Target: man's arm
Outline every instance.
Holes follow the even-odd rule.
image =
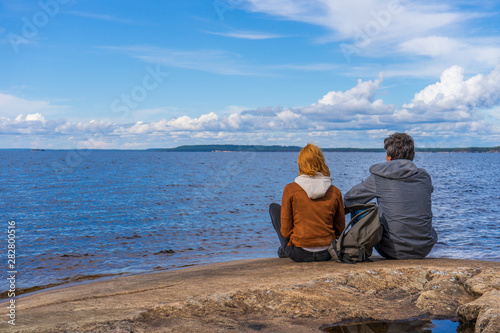
[[[358,184],[353,187],[345,194],[344,199],[344,203],[346,207],[351,206],[357,204],[364,204],[368,202],[376,197],[376,189],[375,176],[372,174],[362,182]]]

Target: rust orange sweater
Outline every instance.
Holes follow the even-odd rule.
[[[328,246],[334,238],[338,238],[345,227],[345,218],[344,207],[341,193],[339,189],[332,185],[326,192],[323,197],[316,199],[310,199],[305,191],[296,182],[286,185],[283,192],[281,212],[281,232],[283,236],[290,239],[289,244],[298,247],[313,247]]]

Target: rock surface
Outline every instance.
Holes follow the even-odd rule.
[[[56,289],[16,299],[16,326],[12,326],[3,321],[0,325],[0,330],[12,332],[177,332],[196,331],[225,332],[229,330],[248,332],[260,331],[265,332],[320,332],[320,328],[338,323],[365,320],[378,320],[391,321],[413,318],[444,317],[477,322],[476,332],[500,332],[500,262],[440,259],[392,261],[382,260],[354,265],[341,264],[334,262],[295,263],[287,259],[258,259],[187,268],[180,270],[125,277],[61,289]],[[5,318],[8,310],[5,302],[0,308],[1,317]]]
[[[500,332],[500,289],[497,285],[497,289],[485,293],[479,298],[472,302],[463,305],[459,307],[457,312],[461,321],[467,322],[474,321],[476,322],[476,332],[492,333],[496,333]]]

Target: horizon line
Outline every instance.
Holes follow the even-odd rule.
[[[288,145],[251,145],[229,144],[199,144],[197,145],[182,145],[174,147],[146,148],[137,149],[127,148],[0,148],[0,150],[20,150],[43,151],[73,151],[80,150],[103,151],[144,151],[165,150],[163,151],[175,150],[185,148],[208,148],[212,147],[231,148],[235,147],[248,148],[255,147],[274,148],[297,149],[302,149],[302,146]],[[467,147],[415,147],[415,150],[430,150],[435,149],[444,150],[473,149],[500,149],[500,146],[489,146],[485,147],[473,146]],[[357,147],[320,147],[320,149],[325,150],[377,150],[384,151],[384,148],[378,147],[359,148]]]

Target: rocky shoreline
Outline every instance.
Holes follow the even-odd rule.
[[[9,325],[5,319],[0,325],[0,331],[19,332],[182,332],[199,330],[214,332],[239,331],[252,332],[258,330],[264,332],[321,332],[320,328],[333,324],[369,320],[393,321],[414,318],[451,318],[465,322],[476,322],[475,332],[500,332],[500,262],[445,259],[433,259],[394,261],[381,260],[353,265],[341,264],[333,262],[295,263],[287,259],[256,259],[187,268],[180,270],[125,277],[61,289],[50,290],[16,299],[16,326]],[[2,303],[0,314],[7,319],[7,303]]]

